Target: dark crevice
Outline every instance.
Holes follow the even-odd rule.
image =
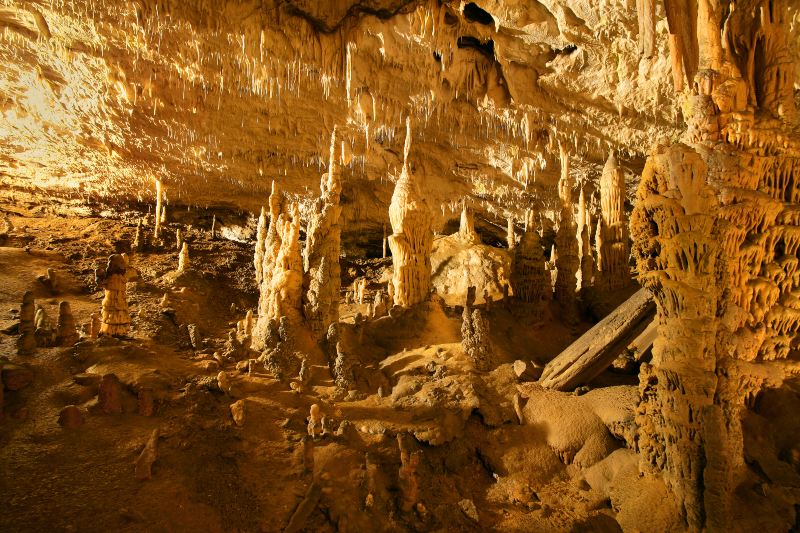
[[[570,55],[574,52],[577,51],[577,46],[573,44],[569,44],[564,47],[560,49],[553,49],[554,53],[558,55]]]
[[[469,2],[464,6],[463,13],[464,16],[467,21],[487,25],[494,25],[494,19],[490,13],[481,8],[473,2]]]
[[[295,5],[288,1],[283,4],[283,8],[286,13],[292,16],[296,16],[304,19],[316,30],[321,33],[329,34],[339,30],[346,21],[351,18],[356,18],[363,15],[369,15],[374,16],[382,20],[386,20],[400,14],[407,14],[420,4],[420,0],[400,0],[394,4],[392,8],[378,7],[374,7],[361,2],[357,2],[350,6],[342,17],[335,24],[331,25],[324,20]]]
[[[494,45],[493,40],[489,39],[487,42],[483,43],[477,38],[470,36],[463,36],[458,39],[457,44],[458,48],[472,48],[485,55],[492,60],[495,60]]]

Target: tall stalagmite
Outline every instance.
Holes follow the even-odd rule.
[[[269,278],[265,274],[259,301],[259,323],[271,320],[278,320],[285,317],[292,323],[296,324],[302,320],[302,292],[303,278],[302,257],[299,244],[300,222],[300,216],[297,204],[291,204],[289,216],[279,216],[277,224],[280,235],[280,245]],[[254,338],[254,345],[258,345]]]
[[[404,152],[404,163],[401,174],[396,184],[390,205],[389,212],[393,233],[389,238],[389,243],[392,254],[393,266],[394,304],[406,307],[414,305],[427,299],[430,291],[431,281],[431,267],[430,256],[432,245],[432,227],[431,214],[425,198],[420,189],[419,180],[414,177],[408,168],[408,159],[411,143],[411,133],[410,120],[406,119],[406,136]]]
[[[591,216],[587,208],[584,191],[581,187],[579,199],[577,231],[578,246],[580,261],[580,268],[577,275],[577,286],[578,290],[592,285],[595,271],[595,264],[592,249],[590,242],[591,226]]]
[[[275,270],[276,261],[281,247],[283,222],[282,211],[284,204],[283,196],[273,179],[269,201],[269,222],[262,242],[257,235],[257,240],[254,260],[261,260],[261,274],[259,289],[258,319],[253,331],[253,347],[259,349],[263,348],[264,341],[268,336],[269,330],[268,326],[270,319],[280,318],[271,315],[269,295],[273,292],[272,281]]]
[[[515,299],[530,303],[536,303],[550,299],[552,293],[550,275],[545,269],[545,259],[536,224],[536,215],[529,211],[526,218],[526,228],[521,240],[514,250],[514,259],[511,277],[511,283]]]
[[[630,274],[629,261],[630,251],[628,241],[628,221],[624,211],[625,191],[625,183],[623,171],[618,167],[615,155],[611,153],[604,167],[600,182],[601,217],[598,221],[598,230],[596,238],[597,248],[597,255],[598,285],[601,289],[610,291],[622,289],[630,283]]]
[[[576,275],[580,266],[580,259],[578,253],[577,229],[573,212],[572,191],[573,182],[570,176],[568,154],[564,145],[559,141],[559,146],[561,165],[561,175],[558,185],[559,196],[561,201],[561,212],[560,223],[555,242],[557,253],[556,265],[557,275],[554,289],[555,299],[560,302],[567,315],[573,313],[576,299],[575,295],[577,279]]]
[[[800,326],[800,299],[797,255],[800,244],[800,137],[780,117],[794,113],[793,89],[794,67],[786,55],[786,8],[782,1],[763,3],[756,9],[721,11],[709,0],[699,0],[697,14],[697,33],[687,37],[700,43],[699,71],[693,77],[688,67],[680,81],[696,88],[684,101],[688,129],[681,143],[655,146],[643,172],[631,224],[640,279],[653,293],[658,305],[658,337],[654,344],[652,365],[644,365],[640,374],[641,403],[637,415],[643,469],[662,474],[677,499],[689,530],[730,531],[736,489],[746,478],[747,470],[744,459],[742,418],[763,388],[779,386],[788,374],[797,373],[797,365],[786,358],[797,355]],[[686,55],[686,28],[672,25],[681,13],[667,6],[671,34],[681,36],[677,56]],[[684,57],[683,65],[691,64],[692,57]]]
[[[254,264],[256,276],[256,283],[259,288],[263,280],[264,257],[265,251],[267,231],[267,216],[265,207],[262,206],[256,229],[256,245],[254,255]]]
[[[123,255],[115,254],[109,257],[107,265],[104,271],[96,273],[97,284],[104,289],[104,298],[102,302],[100,335],[122,336],[127,334],[130,326],[130,318],[126,296],[127,272],[127,263]]]
[[[465,205],[462,210],[458,235],[461,241],[466,244],[481,244],[480,236],[476,233],[474,226],[474,219],[473,214]]]
[[[304,282],[304,315],[314,333],[320,339],[326,335],[329,326],[338,320],[341,279],[339,262],[341,235],[339,220],[342,210],[339,204],[341,191],[341,174],[335,163],[336,127],[334,127],[331,138],[328,172],[322,176],[320,186],[321,194],[315,205],[308,224],[304,258],[306,275]]]

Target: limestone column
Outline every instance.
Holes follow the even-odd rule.
[[[339,204],[341,191],[341,174],[335,163],[336,127],[334,127],[331,138],[328,172],[321,177],[321,194],[315,205],[308,224],[305,249],[304,310],[305,317],[318,339],[324,338],[330,325],[338,321],[340,290],[341,286],[339,258],[340,253],[341,229],[339,222],[342,209]]]
[[[411,144],[411,134],[410,121],[407,117],[406,124],[407,131],[404,152],[404,164],[390,203],[389,214],[393,233],[388,239],[392,255],[393,267],[394,304],[404,307],[408,307],[426,300],[429,296],[431,283],[431,268],[430,257],[433,236],[431,214],[425,198],[421,191],[419,180],[413,176],[408,168],[408,156]]]

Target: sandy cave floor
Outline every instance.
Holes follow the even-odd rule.
[[[434,303],[414,314],[367,329],[360,358],[365,378],[348,398],[337,394],[323,352],[307,338],[297,342],[313,364],[311,387],[301,392],[259,370],[237,369],[237,361],[216,361],[212,354],[223,349],[227,333],[257,302],[250,245],[211,237],[201,223],[187,231],[194,272],[176,277],[175,224],[167,224],[164,247],[131,256],[136,273],[127,286],[133,326],[130,338],[85,340],[69,348],[41,348],[31,357],[17,357],[14,334],[0,334],[0,355],[33,370],[34,382],[23,390],[5,393],[5,419],[0,425],[0,492],[4,497],[1,531],[282,531],[310,496],[313,505],[300,522],[308,531],[448,531],[471,530],[534,531],[616,531],[655,499],[667,497],[663,485],[628,477],[630,490],[614,486],[610,473],[607,486],[586,480],[592,466],[601,463],[632,476],[635,456],[625,439],[636,403],[637,376],[605,373],[584,396],[540,390],[529,374],[517,379],[510,367],[516,358],[544,365],[591,324],[563,327],[549,311],[531,316],[496,303],[489,313],[496,368],[486,375],[474,372],[460,349],[460,314]],[[78,218],[64,206],[43,208],[18,202],[1,206],[13,228],[0,249],[0,330],[13,330],[23,292],[30,289],[55,321],[60,300],[69,300],[79,326],[99,309],[102,292],[94,286],[93,273],[111,253],[128,251],[139,213],[94,211]],[[123,415],[97,415],[97,379],[112,372],[123,383]],[[400,475],[402,446],[423,457],[416,472],[418,506],[402,508],[408,485]],[[318,403],[330,421],[331,432],[313,443],[313,465],[309,464],[306,421],[312,403]],[[142,482],[134,477],[134,462],[155,428],[160,431],[152,478]],[[754,422],[759,428],[790,419],[786,405],[800,406],[797,393],[787,388],[770,406],[779,416]],[[85,425],[65,430],[57,422],[60,409],[73,403],[83,411]],[[196,350],[180,342],[179,324],[196,323],[204,340]],[[154,416],[137,415],[137,390],[151,388],[156,399]],[[51,267],[58,272],[63,288],[55,295],[35,279]],[[342,271],[346,279],[364,273],[364,264],[378,271],[387,261],[358,261]],[[231,418],[230,404],[244,399],[247,414],[241,428]],[[215,382],[220,369],[230,377],[230,392],[222,392]],[[342,305],[345,323],[367,306]],[[521,424],[513,399],[517,393],[528,401],[521,409],[527,424]],[[164,293],[169,293],[169,312],[160,305]],[[659,524],[661,511],[654,510],[650,524]],[[474,504],[478,516],[471,516],[465,500]],[[800,436],[800,421],[795,421],[791,434]],[[784,472],[786,461],[772,470]]]

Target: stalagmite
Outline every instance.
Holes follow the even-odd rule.
[[[300,217],[297,205],[292,204],[288,218],[279,217],[277,223],[279,234],[279,246],[271,272],[271,276],[264,276],[259,304],[259,321],[287,317],[291,322],[296,323],[302,319],[302,285],[303,281],[302,258],[299,245]]]
[[[576,298],[575,294],[577,281],[576,274],[580,267],[580,259],[578,255],[578,241],[576,237],[577,231],[573,213],[572,194],[572,181],[569,170],[569,163],[567,150],[563,143],[559,141],[559,146],[561,165],[561,175],[558,186],[561,203],[561,216],[555,244],[557,255],[555,262],[557,272],[554,290],[554,297],[560,304],[565,314],[565,318],[570,319],[574,313]]]
[[[409,307],[427,299],[430,291],[431,279],[431,270],[430,255],[432,244],[431,214],[424,196],[421,191],[419,180],[412,175],[408,167],[408,159],[411,143],[411,132],[410,119],[406,119],[406,137],[404,151],[404,164],[392,197],[389,212],[393,233],[389,238],[389,243],[392,254],[393,265],[394,303],[403,307]]]
[[[267,216],[265,208],[262,206],[256,229],[256,243],[254,255],[254,264],[256,275],[256,283],[259,288],[263,280],[264,257],[266,245],[267,229]]]
[[[322,423],[322,417],[320,408],[318,404],[312,404],[310,408],[310,412],[308,420],[307,432],[309,436],[315,439],[321,435]]]
[[[181,228],[177,228],[176,231],[176,249],[180,251],[182,249],[184,244],[183,235]]]
[[[181,272],[180,273],[188,271],[190,267],[190,260],[189,253],[188,244],[184,242],[178,256],[178,263],[177,272]]]
[[[19,355],[28,355],[33,353],[36,349],[35,324],[35,301],[32,292],[28,291],[23,295],[22,304],[19,317],[19,337],[17,341],[17,351]]]
[[[89,328],[89,339],[95,339],[99,337],[101,326],[101,321],[99,316],[97,313],[93,313],[90,315]]]
[[[143,247],[143,223],[141,218],[137,224],[131,248],[133,252],[140,252]]]
[[[599,220],[596,238],[598,259],[597,266],[598,286],[603,290],[614,291],[626,287],[630,282],[630,269],[628,265],[630,252],[628,242],[628,222],[624,211],[625,191],[624,173],[618,167],[615,155],[611,153],[605,165],[600,182],[601,216]]]
[[[336,166],[334,155],[336,143],[336,128],[334,127],[331,138],[328,172],[322,176],[320,185],[321,193],[312,212],[308,223],[304,257],[305,261],[304,298],[303,307],[304,315],[309,325],[319,340],[323,339],[330,325],[338,321],[341,280],[339,261],[341,233],[339,222],[341,212],[340,202],[341,186],[340,170]]]
[[[462,346],[466,355],[472,362],[476,370],[481,371],[487,371],[491,368],[493,355],[489,336],[488,323],[484,316],[483,311],[479,309],[473,309],[466,305],[462,314],[462,324],[461,328],[462,340]]]
[[[269,222],[264,239],[262,268],[261,269],[261,282],[259,286],[259,293],[258,318],[254,327],[253,338],[253,349],[263,349],[265,340],[269,337],[269,320],[276,320],[280,318],[273,315],[274,311],[271,307],[273,300],[270,295],[274,292],[272,281],[276,271],[276,261],[281,249],[284,220],[282,213],[284,206],[282,195],[275,181],[273,179],[269,201]],[[257,247],[256,256],[260,253]]]
[[[96,272],[96,284],[104,289],[104,298],[102,303],[100,335],[122,336],[127,334],[130,326],[130,319],[126,297],[127,270],[124,258],[117,253],[109,257],[106,268],[101,272]]]
[[[519,244],[514,250],[514,258],[511,277],[514,298],[520,301],[531,303],[538,303],[544,300],[549,300],[552,293],[550,277],[545,268],[545,262],[544,255],[536,225],[536,215],[530,211],[526,214],[526,222],[525,231]]]
[[[45,309],[45,308],[37,304],[34,321],[35,327],[35,335],[37,346],[42,347],[49,347],[53,345],[55,341],[55,332],[48,314]]]
[[[152,478],[152,465],[157,459],[157,444],[159,436],[159,430],[157,427],[151,434],[135,463],[135,477],[139,480],[147,480]]]
[[[78,341],[80,337],[76,329],[73,315],[71,309],[70,304],[63,300],[59,305],[59,312],[57,326],[56,343],[60,346],[72,346]]]
[[[515,230],[514,225],[514,221],[510,216],[507,220],[507,226],[506,237],[507,245],[509,250],[513,250],[516,246],[517,243]]]
[[[158,241],[160,237],[160,233],[162,221],[161,217],[162,213],[162,183],[160,179],[155,179],[156,187],[156,199],[155,214],[154,218],[155,222],[153,238],[154,242]]]
[[[593,282],[595,266],[590,239],[591,227],[591,216],[588,211],[583,188],[581,188],[579,202],[577,231],[578,246],[580,261],[580,268],[577,275],[577,286],[578,290],[591,286]]]
[[[480,244],[480,238],[476,232],[474,226],[474,220],[472,212],[465,206],[462,209],[458,234],[460,240],[464,243],[469,245]]]

